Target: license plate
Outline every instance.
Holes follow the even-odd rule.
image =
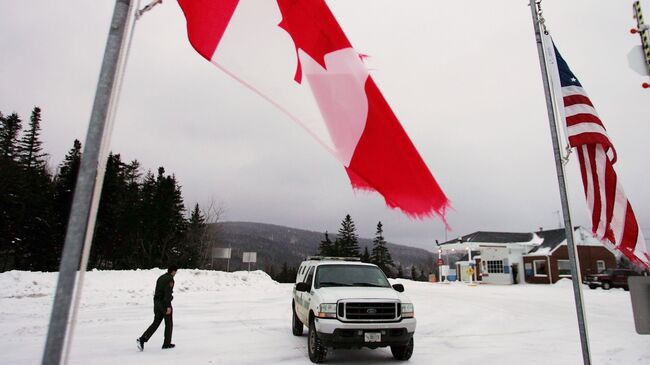
[[[381,342],[381,333],[379,332],[367,332],[365,333],[364,334],[364,341],[367,342]]]

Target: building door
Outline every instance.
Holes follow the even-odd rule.
[[[513,284],[518,284],[519,282],[519,270],[518,263],[513,263],[511,268],[511,272],[513,280]]]

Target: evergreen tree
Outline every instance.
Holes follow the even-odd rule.
[[[153,266],[164,267],[170,262],[178,262],[179,267],[187,264],[184,262],[191,254],[188,247],[184,247],[181,243],[186,227],[186,222],[184,216],[184,207],[180,187],[177,183],[175,176],[165,176],[165,171],[163,167],[159,167],[156,181],[155,204],[155,226],[157,229],[153,236],[153,244],[157,251],[157,255],[151,263]]]
[[[418,280],[419,274],[415,265],[413,265],[411,269],[411,280],[416,281]]]
[[[156,206],[155,202],[156,198],[156,179],[151,171],[147,171],[141,185],[139,203],[137,207],[140,226],[137,235],[136,242],[139,253],[138,267],[145,268],[150,268],[154,266],[155,258],[157,250],[153,244],[156,227],[156,213],[155,215]]]
[[[288,283],[295,283],[297,275],[298,268],[296,267],[290,267],[288,273],[289,271],[289,276],[287,282]]]
[[[45,170],[46,161],[44,159],[46,155],[42,150],[42,143],[40,139],[40,135],[41,109],[38,107],[34,107],[29,123],[29,127],[25,132],[23,136],[17,144],[17,150],[19,157],[19,161],[24,168],[29,169]]]
[[[376,235],[373,241],[373,246],[371,258],[371,262],[381,268],[388,277],[392,274],[392,267],[394,264],[385,240],[383,236],[383,226],[381,222],[378,222],[377,227]]]
[[[404,275],[403,269],[401,263],[400,263],[397,268],[397,278],[402,278],[406,277]]]
[[[11,213],[15,229],[13,233],[15,240],[15,268],[25,270],[39,270],[48,271],[55,270],[58,265],[58,253],[54,244],[52,225],[53,220],[52,201],[52,182],[50,174],[47,170],[39,136],[40,132],[40,109],[34,108],[29,128],[19,140],[17,133],[13,134],[12,130],[16,132],[20,129],[20,119],[15,113],[5,119],[5,125],[10,127],[2,132],[5,149],[5,156],[18,165],[11,173],[14,186],[10,188],[13,197],[19,204]]]
[[[364,249],[364,253],[361,258],[361,261],[366,263],[370,263],[371,261],[371,257],[368,250],[368,247],[365,247]]]
[[[32,168],[23,172],[22,192],[21,196],[22,208],[16,212],[20,227],[19,238],[21,236],[23,252],[17,256],[16,268],[24,270],[53,271],[58,268],[61,246],[56,243],[54,232],[54,216],[52,196],[53,187],[51,177],[42,165],[40,168]]]
[[[288,282],[289,276],[290,276],[288,266],[286,262],[284,262],[280,271],[277,276],[276,281],[281,282],[279,283],[284,283]]]
[[[275,267],[273,265],[269,265],[269,266],[265,268],[265,271],[274,281],[276,277]]]
[[[157,177],[150,172],[142,179],[139,162],[124,163],[118,154],[110,153],[107,161],[90,259],[90,267],[122,269],[141,267],[165,266],[172,263],[187,267],[199,267],[207,227],[205,215],[197,204],[187,219],[180,186],[175,177],[165,174],[164,168],[159,168]],[[57,270],[81,159],[81,143],[76,139],[54,177],[48,171],[41,137],[41,108],[34,107],[28,126],[21,135],[22,120],[16,113],[6,116],[0,112],[0,271],[15,269],[30,270]],[[290,281],[296,273],[296,269],[287,267],[285,275]]]
[[[121,180],[121,158],[119,154],[115,155],[111,152],[108,157],[105,170],[102,190],[97,214],[97,218],[94,237],[89,260],[89,268],[110,269],[114,268],[116,258],[115,249],[119,245],[119,241],[123,240],[121,227],[119,226],[122,211],[121,190],[123,183]]]
[[[78,140],[74,140],[73,145],[64,158],[64,161],[58,166],[58,171],[53,180],[52,202],[53,206],[52,219],[52,238],[54,247],[58,257],[60,257],[62,251],[70,210],[81,158],[81,144]]]
[[[81,145],[80,141],[75,139],[73,143],[73,147],[69,150],[59,168],[59,170],[54,180],[54,199],[56,219],[58,228],[61,232],[61,236],[63,236],[68,219],[73,195],[79,170],[81,157]]]
[[[120,212],[120,221],[119,225],[122,231],[122,239],[119,245],[116,247],[114,267],[117,269],[129,269],[138,267],[138,257],[133,253],[138,251],[134,245],[139,239],[141,230],[140,219],[141,212],[138,208],[140,204],[140,178],[141,174],[140,170],[140,164],[136,159],[129,163],[121,165],[120,194],[122,202]]]
[[[163,259],[163,264],[172,261],[183,267],[196,268],[193,261],[199,256],[198,247],[191,245],[187,245],[184,238],[187,228],[187,221],[185,218],[185,208],[180,185],[178,184],[175,176],[171,175],[166,178],[167,183],[166,186],[168,197],[168,215],[166,222],[171,226],[170,234],[166,239],[169,245],[170,257],[166,260]]]
[[[418,278],[419,281],[427,282],[428,280],[428,274],[424,269],[420,269],[420,274]]]
[[[196,203],[195,206],[190,215],[189,226],[191,228],[203,228],[205,225],[205,218],[200,208],[198,203]]]
[[[0,158],[8,160],[16,161],[18,149],[18,143],[19,133],[22,128],[22,121],[16,113],[13,113],[5,118],[0,113]]]
[[[21,119],[15,114],[5,117],[0,111],[0,271],[11,270],[15,265],[15,259],[17,251],[22,246],[22,239],[20,235],[21,224],[17,214],[23,209],[22,198],[23,190],[22,186],[23,178],[22,170],[14,158],[17,147],[18,134],[21,128]]]
[[[163,266],[173,263],[186,267],[197,267],[200,263],[204,234],[207,230],[206,218],[197,203],[187,219],[180,186],[175,177],[165,174],[164,168],[159,168],[157,177],[150,172],[141,178],[139,162],[124,163],[118,154],[110,153],[105,172],[90,260],[90,267],[124,269]],[[6,116],[0,112],[0,271],[15,269],[30,270],[57,270],[81,159],[81,143],[76,139],[54,177],[48,172],[41,138],[41,108],[34,107],[28,127],[21,135],[22,121],[16,113]],[[286,267],[285,280],[293,281],[297,269]]]
[[[345,218],[341,223],[341,227],[338,232],[338,236],[336,240],[335,246],[338,246],[338,250],[337,255],[344,257],[360,257],[358,242],[358,236],[356,233],[356,227],[351,217],[348,213]]]
[[[321,256],[336,256],[336,254],[334,251],[334,246],[332,242],[329,237],[327,230],[325,233],[325,239],[320,242],[319,247],[318,255]]]
[[[185,240],[184,239],[185,247],[183,258],[179,261],[184,262],[185,267],[191,267],[198,268],[201,264],[200,262],[204,247],[204,240],[206,233],[207,227],[205,215],[202,212],[198,203],[196,203],[194,208],[191,212],[187,228],[187,232]]]
[[[95,232],[94,242],[89,263],[90,267],[118,269],[164,267],[172,263],[187,268],[196,268],[200,266],[203,240],[206,227],[204,214],[197,204],[186,220],[181,189],[174,176],[166,175],[163,167],[159,168],[156,178],[149,170],[141,180],[140,165],[136,160],[127,164],[122,161],[120,155],[111,153],[107,163]],[[69,161],[75,161],[80,146],[75,142],[75,148],[71,151]]]

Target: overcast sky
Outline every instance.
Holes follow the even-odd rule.
[[[523,232],[558,227],[559,197],[539,64],[530,13],[527,0],[443,1],[328,0],[329,5],[357,51],[370,55],[371,74],[454,207],[447,217],[453,231],[446,233],[449,239],[479,230]],[[351,214],[361,235],[371,237],[381,219],[387,240],[432,250],[436,239],[443,241],[446,234],[440,220],[414,221],[386,207],[380,195],[353,192],[342,166],[320,145],[283,114],[200,57],[187,42],[183,15],[176,1],[168,0],[138,21],[129,60],[110,148],[125,160],[139,159],[143,167],[154,170],[162,165],[181,182],[186,206],[217,200],[225,207],[225,220],[264,222],[320,231],[337,231],[344,214]],[[109,0],[14,1],[0,0],[0,112],[18,112],[26,120],[34,104],[43,108],[42,137],[53,167],[58,165],[76,137],[84,141],[114,2]],[[650,155],[650,91],[639,86],[648,81],[628,66],[628,52],[640,43],[639,35],[631,35],[633,1],[543,0],[546,22],[560,51],[589,94],[619,154],[616,169],[646,237],[650,237],[650,175],[647,159]],[[575,154],[567,169],[574,223],[588,226],[589,221]],[[650,14],[650,0],[640,1],[646,14]]]

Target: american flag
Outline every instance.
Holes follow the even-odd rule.
[[[549,36],[546,37],[549,56],[549,73],[554,84],[555,96],[559,114],[566,123],[566,131],[570,146],[577,152],[587,204],[592,216],[592,232],[600,239],[616,248],[636,265],[650,269],[650,257],[647,246],[631,205],[626,196],[614,168],[617,158],[616,151],[607,134],[606,130],[586,92],[553,43]]]

